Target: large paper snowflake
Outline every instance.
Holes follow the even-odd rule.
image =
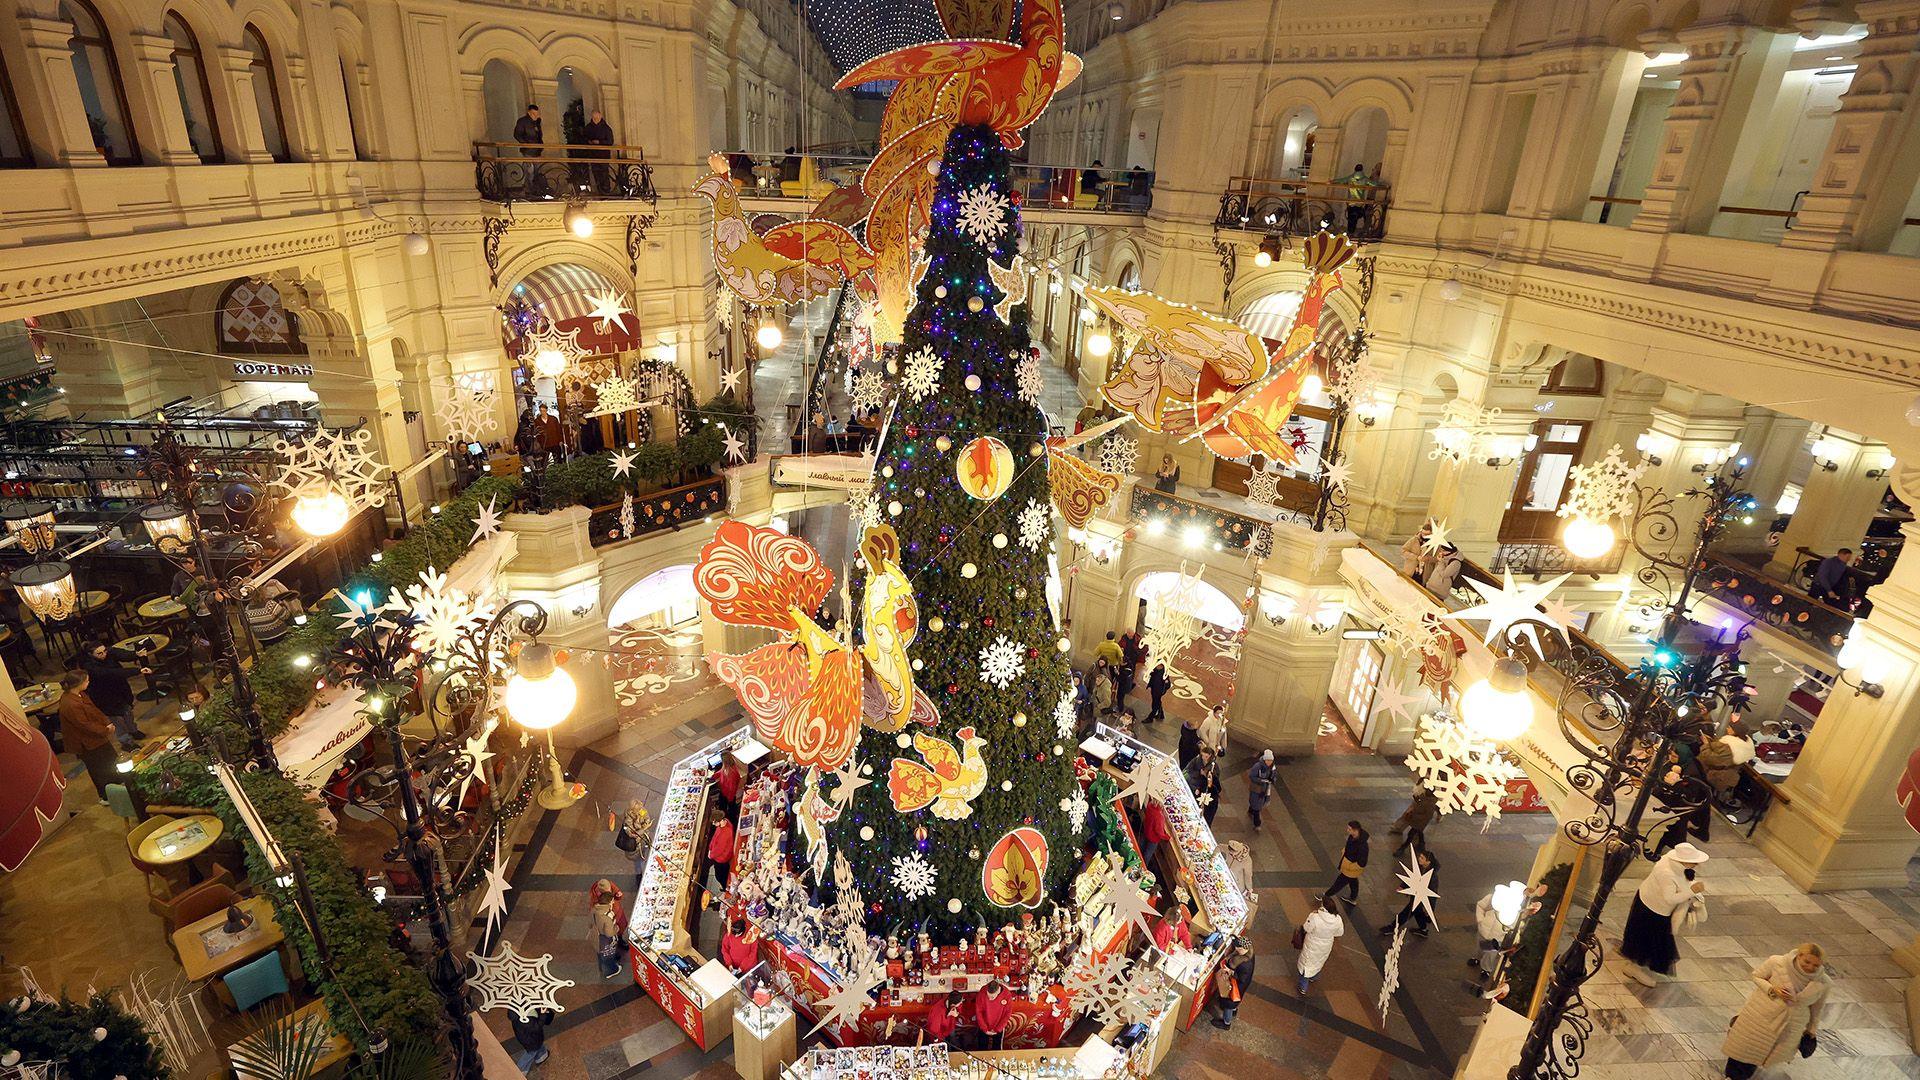
[[[1125,987],[1127,993],[1107,1022],[1124,1024],[1146,1023],[1168,1006],[1175,996],[1162,972],[1152,964],[1136,960],[1130,968]]]
[[[1051,506],[1040,504],[1036,499],[1030,499],[1016,516],[1019,543],[1030,552],[1040,552],[1051,540]]]
[[[930,346],[923,346],[904,358],[903,386],[916,402],[924,399],[938,388],[944,361]]]
[[[347,500],[354,511],[384,505],[388,488],[385,465],[372,455],[372,431],[364,427],[350,431],[319,426],[310,436],[296,440],[277,440],[273,446],[282,459],[272,486],[291,496],[328,485]]]
[[[916,852],[909,855],[892,857],[892,882],[896,889],[910,901],[932,895],[936,887],[937,869]]]
[[[544,352],[553,351],[564,357],[566,366],[571,366],[588,355],[587,351],[578,344],[579,329],[563,330],[551,322],[545,322],[537,329],[525,334],[525,347],[522,355],[530,360]]]
[[[1278,473],[1262,470],[1251,472],[1247,481],[1247,499],[1258,506],[1270,506],[1277,505],[1279,501],[1278,485],[1280,477]]]
[[[891,395],[891,387],[883,374],[876,370],[863,370],[853,378],[851,397],[856,407],[863,412],[877,412],[884,408]]]
[[[1015,366],[1015,381],[1018,394],[1021,399],[1030,402],[1038,402],[1044,389],[1044,381],[1038,359],[1030,353],[1018,361]]]
[[[468,983],[481,994],[477,1007],[482,1011],[505,1007],[522,1020],[529,1020],[542,1010],[565,1011],[556,998],[558,989],[575,985],[574,981],[555,978],[547,968],[553,958],[550,954],[534,958],[524,957],[515,952],[510,942],[502,940],[496,953],[485,958],[469,951],[468,958],[476,965],[477,973]]]
[[[880,524],[884,521],[882,508],[878,496],[867,487],[851,489],[846,497],[852,525],[856,534],[864,534],[865,530]]]
[[[453,652],[467,628],[493,616],[495,606],[488,597],[468,595],[464,590],[451,586],[445,574],[429,568],[420,572],[418,581],[408,587],[403,595],[395,590],[390,602],[401,606],[417,620],[413,630],[414,641],[427,653],[444,654]]]
[[[1073,690],[1069,687],[1062,695],[1054,710],[1053,714],[1056,725],[1056,737],[1062,739],[1071,738],[1077,725],[1077,704]]]
[[[1508,782],[1519,777],[1521,772],[1493,742],[1476,737],[1459,722],[1436,713],[1421,724],[1405,764],[1438,799],[1440,813],[1484,813],[1490,821],[1498,818]]]
[[[1025,672],[1025,660],[1024,649],[1004,635],[999,635],[994,642],[981,650],[979,656],[981,680],[993,684],[1001,690]]]
[[[1558,517],[1582,517],[1595,521],[1607,521],[1631,514],[1635,506],[1635,485],[1649,464],[1644,460],[1629,466],[1622,456],[1622,447],[1613,445],[1604,459],[1591,465],[1575,465],[1570,468],[1571,483],[1565,504],[1557,510]]]
[[[1076,785],[1072,794],[1059,800],[1059,807],[1062,812],[1068,815],[1071,828],[1075,835],[1082,833],[1085,829],[1089,803],[1084,790]]]
[[[959,198],[956,227],[982,247],[991,247],[1006,231],[1010,204],[1006,196],[994,190],[990,185],[982,184],[962,192]]]
[[[1127,976],[1128,959],[1121,949],[1103,954],[1087,954],[1070,968],[1062,984],[1069,993],[1076,1009],[1106,1019],[1123,1005],[1130,988]]]
[[[459,442],[480,441],[491,435],[495,428],[494,406],[497,396],[493,372],[477,371],[455,375],[451,390],[443,396],[437,408],[437,414],[447,437]]]
[[[1138,442],[1129,436],[1116,432],[1107,437],[1102,444],[1098,456],[1098,465],[1101,470],[1126,476],[1133,474],[1138,458]]]
[[[584,416],[591,417],[620,414],[637,410],[640,406],[637,396],[635,381],[614,374],[604,381],[593,383],[598,400],[595,408]]]

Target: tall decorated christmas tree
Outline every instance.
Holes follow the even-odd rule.
[[[1020,234],[1001,138],[986,125],[960,125],[948,137],[939,168],[925,251],[929,264],[906,320],[899,358],[897,410],[878,453],[869,512],[898,532],[900,565],[911,582],[918,603],[918,632],[909,649],[915,683],[939,717],[929,724],[923,711],[899,731],[863,727],[854,759],[867,780],[827,832],[833,848],[848,855],[875,930],[925,927],[940,940],[1016,922],[1024,911],[1045,911],[1078,867],[1087,806],[1075,777],[1069,674],[1047,598],[1054,525],[1045,454],[1046,417],[1030,395],[1039,389],[1031,368],[1015,376],[1028,350],[1027,309],[1009,304],[994,275],[1009,280]]]

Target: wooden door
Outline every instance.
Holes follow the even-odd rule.
[[[1523,458],[1499,533],[1501,542],[1523,542],[1547,539],[1556,535],[1561,523],[1557,511],[1564,501],[1571,482],[1570,467],[1581,462],[1591,425],[1588,420],[1544,419],[1535,422],[1532,430],[1539,440],[1535,448]]]

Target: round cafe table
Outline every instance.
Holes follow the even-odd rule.
[[[17,695],[23,710],[29,714],[38,714],[57,708],[63,696],[63,691],[58,682],[49,681],[18,688]]]
[[[144,862],[156,865],[166,865],[182,863],[204,852],[220,839],[224,828],[221,818],[207,814],[180,818],[167,827],[156,831],[143,839],[136,853],[137,857]]]
[[[107,603],[110,595],[104,590],[90,590],[79,594],[78,601],[80,611],[91,611]]]
[[[137,655],[144,651],[151,654],[167,647],[171,640],[170,635],[159,633],[145,633],[132,636],[115,643],[113,649]]]
[[[183,614],[187,608],[176,597],[155,597],[143,603],[136,610],[139,616],[149,619],[166,619]]]

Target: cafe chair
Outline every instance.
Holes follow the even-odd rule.
[[[146,875],[149,898],[172,896],[173,884],[162,868],[146,862],[137,855],[141,843],[155,832],[174,824],[175,819],[164,815],[155,815],[133,827],[128,833],[126,839],[129,858],[134,867]]]
[[[122,784],[108,784],[105,793],[109,808],[118,816],[130,823],[138,819],[139,814],[128,788]]]
[[[279,951],[275,949],[225,974],[218,982],[216,993],[224,1003],[242,1013],[263,1002],[283,994],[291,996],[292,990]]]
[[[170,898],[149,898],[149,910],[162,918],[170,947],[172,934],[179,929],[212,915],[239,901],[242,897],[231,886],[220,880],[210,880],[189,888]]]

